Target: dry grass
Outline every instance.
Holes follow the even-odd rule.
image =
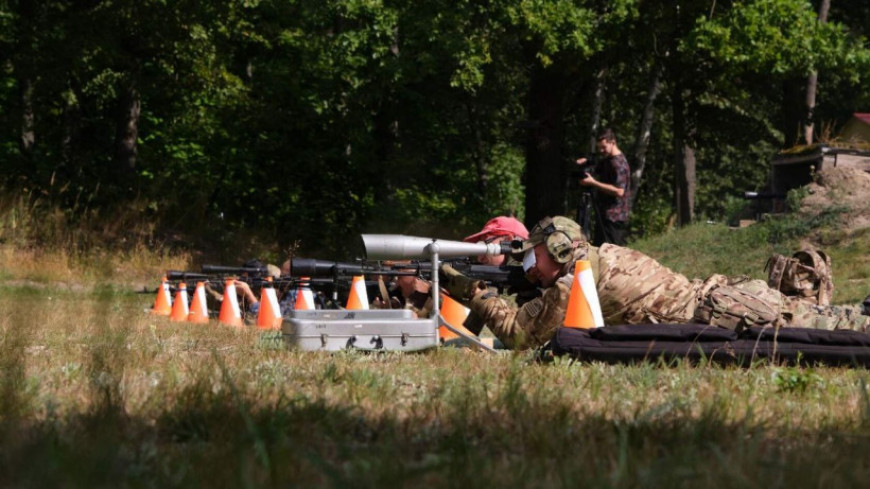
[[[185,269],[191,264],[191,253],[177,250],[170,250],[154,237],[154,224],[142,216],[143,210],[136,202],[114,210],[115,214],[110,220],[95,211],[86,211],[76,214],[53,205],[50,200],[25,193],[0,195],[0,271],[3,279],[42,283],[60,283],[75,287],[90,286],[108,280],[117,285],[152,284],[166,269]]]
[[[355,486],[593,487],[684,486],[855,487],[870,479],[870,372],[859,370],[758,367],[747,370],[702,366],[575,364],[561,359],[550,365],[535,364],[528,353],[489,356],[464,350],[443,349],[420,354],[320,354],[287,350],[248,330],[174,323],[145,314],[154,296],[133,294],[129,285],[139,279],[153,287],[163,269],[188,267],[189,256],[165,252],[145,239],[131,239],[125,247],[111,248],[86,235],[89,224],[71,231],[58,215],[22,202],[0,210],[0,421],[0,487]],[[731,256],[741,256],[757,242],[732,241]],[[844,258],[861,255],[862,246],[845,249]],[[37,214],[48,219],[34,225]]]
[[[870,477],[870,406],[866,371],[769,367],[740,370],[711,366],[689,367],[583,365],[562,361],[549,365],[533,364],[526,353],[493,357],[464,350],[442,350],[421,354],[317,354],[270,347],[255,331],[172,323],[142,313],[152,299],[105,289],[97,292],[6,287],[0,299],[0,355],[2,407],[0,418],[0,486],[62,486],[129,485],[139,486],[436,485],[587,486],[625,487],[700,484],[707,486],[855,486]]]

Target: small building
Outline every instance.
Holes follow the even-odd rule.
[[[870,173],[870,113],[855,113],[835,139],[823,143],[796,147],[781,151],[772,158],[768,191],[762,193],[748,192],[745,197],[758,201],[756,213],[771,212],[783,212],[786,194],[792,189],[804,186],[812,182],[814,173],[830,168],[843,167],[860,169]]]
[[[770,192],[776,195],[783,195],[792,189],[811,183],[813,172],[835,167],[845,167],[861,169],[870,173],[870,113],[854,113],[852,118],[845,124],[837,137],[824,143],[807,146],[800,146],[779,152],[772,160]]]
[[[771,175],[770,190],[771,194],[783,198],[789,190],[809,184],[813,181],[813,173],[830,168],[840,167],[855,168],[870,172],[870,146],[866,149],[853,149],[833,142],[826,144],[821,144],[804,147],[797,151],[793,150],[780,152],[771,160]]]

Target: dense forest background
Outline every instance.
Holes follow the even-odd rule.
[[[225,246],[245,232],[320,255],[348,251],[350,238],[363,231],[454,237],[481,226],[491,215],[512,213],[530,223],[547,214],[572,213],[578,199],[569,174],[575,158],[591,151],[593,135],[603,126],[613,127],[632,167],[636,194],[631,225],[635,237],[703,217],[720,219],[744,192],[764,186],[770,156],[781,148],[827,137],[854,111],[870,111],[870,5],[864,0],[749,0],[745,1],[573,0],[406,1],[402,0],[232,0],[216,2],[149,0],[0,0],[0,171],[6,193],[57,211],[66,221],[122,222],[113,216],[127,214],[154,223],[157,236],[197,236]]]

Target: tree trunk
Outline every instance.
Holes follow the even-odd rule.
[[[694,131],[687,122],[686,107],[682,86],[678,81],[674,88],[673,105],[675,168],[675,174],[674,195],[678,226],[684,226],[690,224],[693,218],[696,164],[693,139]]]
[[[119,104],[119,112],[116,126],[115,145],[115,160],[114,164],[115,176],[119,178],[115,183],[121,183],[135,171],[138,148],[137,144],[138,136],[138,129],[141,106],[141,101],[137,76],[134,72],[123,86]]]
[[[563,131],[563,97],[565,89],[564,80],[559,75],[559,69],[551,66],[551,69],[537,67],[531,77],[528,99],[528,115],[533,124],[526,142],[525,204],[526,210],[526,222],[533,224],[545,216],[559,215],[564,213],[564,202],[567,173],[562,161]]]
[[[795,146],[800,141],[801,137],[800,133],[802,128],[803,113],[804,95],[803,90],[805,86],[800,78],[791,77],[784,81],[782,87],[782,98],[780,110],[780,123],[779,128],[783,135],[783,148],[790,148]]]
[[[465,104],[466,111],[468,115],[469,126],[474,138],[474,148],[472,155],[478,179],[478,191],[486,206],[486,198],[489,187],[489,181],[490,177],[488,169],[488,158],[487,149],[481,129],[482,125],[478,120],[477,112],[473,100]]]
[[[596,73],[594,80],[594,85],[593,98],[591,110],[589,154],[591,155],[595,154],[596,150],[597,137],[600,129],[600,123],[602,108],[605,96],[605,77],[607,72],[607,68],[603,68]]]
[[[33,107],[33,88],[32,81],[28,78],[20,80],[21,121],[20,144],[20,151],[23,156],[28,159],[32,156],[33,149],[35,144],[35,119]]]
[[[653,70],[648,91],[643,115],[637,129],[633,151],[633,161],[628,162],[635,167],[631,175],[630,189],[631,191],[631,205],[633,206],[636,200],[645,165],[646,155],[650,140],[651,130],[654,122],[655,110],[655,102],[661,90],[662,65],[657,65]]]
[[[814,70],[808,77],[806,88],[806,112],[804,122],[804,137],[806,144],[811,145],[814,139],[814,124],[817,88],[818,82],[818,73]],[[823,24],[827,22],[827,17],[830,6],[830,0],[822,0],[819,11],[818,18],[819,23]]]
[[[17,35],[16,44],[13,48],[17,55],[12,61],[12,65],[17,75],[21,108],[20,120],[19,151],[27,162],[32,156],[36,140],[35,129],[35,115],[33,105],[33,82],[35,78],[34,69],[36,31],[38,23],[36,2],[29,0],[18,1]],[[28,163],[28,168],[25,168],[25,175],[30,173],[34,170]]]

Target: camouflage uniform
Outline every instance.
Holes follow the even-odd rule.
[[[690,280],[666,267],[647,255],[631,249],[609,244],[597,248],[583,244],[574,253],[574,260],[563,268],[561,276],[553,286],[544,290],[543,295],[517,308],[501,297],[493,297],[489,294],[479,294],[471,300],[470,307],[507,347],[516,347],[540,345],[549,340],[564,320],[573,279],[573,262],[582,259],[590,260],[597,283],[597,290],[605,324],[686,323],[692,320],[696,307],[712,288],[719,286],[733,286],[756,294],[775,307],[780,315],[779,326],[803,327],[819,329],[850,329],[865,332],[870,324],[870,317],[861,315],[857,309],[845,307],[819,307],[770,289],[764,281],[714,275],[705,280]]]
[[[499,340],[508,348],[540,345],[551,339],[558,327],[562,325],[565,317],[573,277],[570,273],[559,278],[553,286],[544,290],[541,296],[527,302],[518,308],[505,298],[488,294],[479,294],[472,299],[469,305],[470,310],[481,318]]]
[[[597,279],[597,288],[603,316],[606,324],[632,324],[665,322],[682,323],[689,322],[693,315],[699,292],[709,286],[708,282],[692,281],[660,264],[653,259],[637,251],[610,244],[599,247],[584,245],[575,250],[573,260],[563,268],[561,276],[552,287],[545,289],[542,296],[516,308],[503,298],[478,296],[471,301],[470,308],[484,319],[485,323],[505,345],[539,345],[549,340],[564,320],[573,279],[574,262],[584,259],[591,261],[593,274]],[[709,284],[720,283],[725,278],[717,275]]]
[[[798,297],[787,296],[776,290],[770,288],[763,280],[746,280],[733,284],[734,287],[763,297],[766,303],[779,313],[780,318],[777,326],[802,327],[806,328],[830,330],[848,329],[857,331],[866,332],[870,326],[870,316],[863,315],[860,308],[848,306],[819,306]]]

